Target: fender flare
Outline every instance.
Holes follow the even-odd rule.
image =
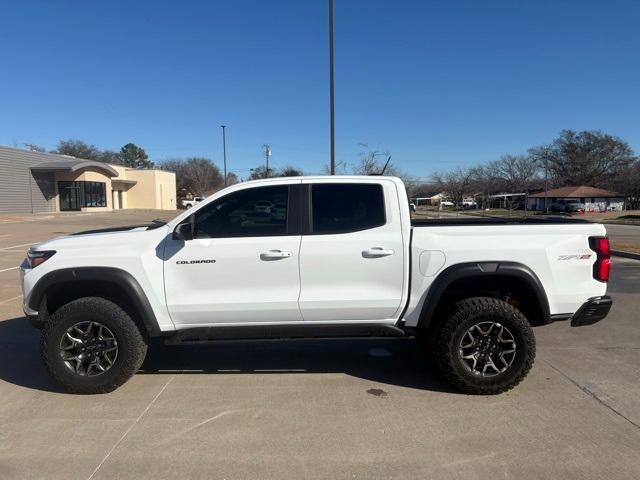
[[[139,316],[149,336],[156,336],[161,334],[155,314],[142,287],[130,273],[121,269],[110,267],[80,267],[76,268],[68,268],[52,271],[46,274],[36,282],[29,297],[28,306],[35,310],[39,310],[41,303],[50,287],[56,284],[67,282],[83,282],[100,281],[114,284],[124,290]]]
[[[477,277],[480,282],[483,278],[496,277],[515,277],[522,280],[532,288],[542,315],[541,321],[545,324],[550,322],[550,309],[548,299],[544,288],[540,280],[533,270],[526,265],[516,262],[496,262],[472,262],[456,264],[447,268],[439,274],[429,288],[422,308],[418,323],[418,328],[426,328],[430,325],[441,297],[452,283],[463,278]]]

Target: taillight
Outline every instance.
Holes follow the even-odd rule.
[[[606,282],[609,280],[611,264],[610,255],[610,247],[608,237],[590,237],[589,240],[590,248],[598,254],[596,261],[593,266],[593,275],[596,280]]]

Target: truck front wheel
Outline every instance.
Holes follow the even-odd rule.
[[[476,394],[498,394],[513,388],[527,375],[533,364],[535,356],[535,338],[529,322],[520,311],[511,305],[498,299],[486,297],[474,297],[457,302],[452,314],[439,325],[434,333],[435,359],[439,369],[447,380],[454,386],[465,393]]]
[[[134,321],[120,306],[104,298],[92,297],[85,297],[73,301],[63,306],[52,315],[42,331],[41,354],[44,362],[54,379],[70,392],[86,394],[105,393],[112,391],[127,381],[140,367],[146,355],[147,345],[143,336]]]

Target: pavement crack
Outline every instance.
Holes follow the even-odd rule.
[[[126,437],[130,432],[139,422],[148,411],[151,407],[165,390],[175,377],[176,376],[172,376],[164,385],[161,389],[141,413],[116,442],[97,466],[88,478],[87,480],[91,480],[106,461],[115,450],[118,446]]]
[[[585,386],[579,383],[547,360],[542,360],[549,366],[558,373],[568,380],[583,392],[592,398],[600,404],[635,427],[640,430],[640,425],[629,418],[612,406],[610,405],[596,394]]]

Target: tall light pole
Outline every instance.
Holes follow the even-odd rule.
[[[264,144],[263,146],[266,164],[266,177],[269,177],[269,157],[271,156],[271,152],[270,147],[268,144]]]
[[[226,127],[225,125],[221,125],[222,131],[223,146],[224,178],[224,185],[227,186],[227,168],[226,147]]]
[[[330,174],[335,176],[335,139],[334,122],[335,118],[334,109],[334,48],[333,9],[333,0],[329,0],[329,43],[330,77]]]

